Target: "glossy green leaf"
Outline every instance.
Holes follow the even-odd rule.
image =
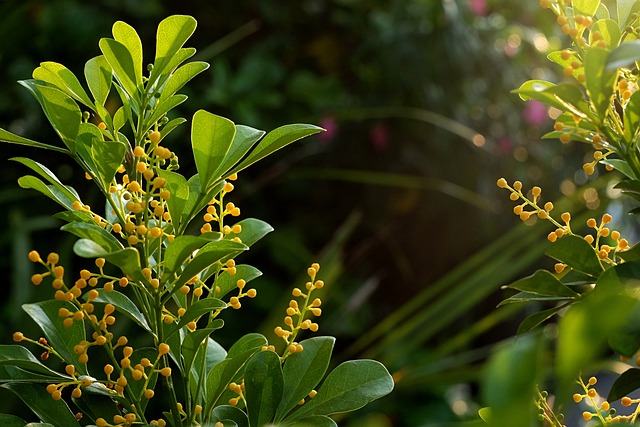
[[[115,40],[125,46],[131,57],[133,64],[133,81],[137,87],[142,87],[142,74],[143,60],[142,43],[135,29],[128,24],[122,21],[118,21],[113,24],[112,33]]]
[[[72,188],[63,184],[52,171],[45,166],[37,162],[27,158],[19,157],[15,157],[10,159],[10,160],[18,162],[30,168],[51,184],[61,193],[65,195],[65,200],[79,200],[80,198],[77,192]]]
[[[558,302],[572,300],[575,298],[562,297],[546,296],[542,296],[537,294],[526,292],[519,292],[502,301],[498,305],[498,307],[509,304],[513,303],[534,302]]]
[[[534,329],[558,313],[568,305],[567,303],[548,309],[534,313],[526,317],[520,324],[517,331],[517,334],[520,335],[530,331]]]
[[[238,408],[228,405],[220,405],[213,410],[211,414],[211,423],[231,421],[235,423],[239,427],[249,427],[249,421],[245,412]],[[227,427],[227,423],[223,425]]]
[[[197,23],[195,19],[189,16],[179,15],[174,15],[162,20],[158,26],[156,38],[156,49],[154,65],[150,79],[153,82],[162,74],[171,72],[169,65],[172,61],[175,55],[179,53],[182,47],[191,36],[195,30]]]
[[[173,72],[162,89],[161,95],[159,101],[161,102],[178,92],[182,87],[196,76],[209,68],[209,63],[199,61],[195,61],[186,64],[180,67]]]
[[[89,98],[81,84],[75,75],[63,65],[55,62],[43,62],[33,71],[33,79],[44,81],[51,84],[77,101],[82,103],[89,108],[93,108],[93,103]]]
[[[79,362],[78,357],[74,351],[74,346],[86,338],[84,326],[83,322],[73,322],[72,326],[67,328],[63,324],[63,318],[58,315],[60,308],[65,308],[71,312],[77,311],[77,307],[67,301],[51,300],[28,304],[24,304],[22,308],[38,325],[43,332],[48,341],[68,364],[73,364],[78,372],[82,374],[86,374],[86,365]]]
[[[640,369],[634,368],[630,368],[621,374],[614,382],[607,397],[608,401],[613,402],[632,393],[640,388]]]
[[[558,85],[548,82],[540,80],[533,80],[523,83],[521,87],[511,92],[518,94],[523,100],[536,99],[565,112],[569,112],[583,118],[587,118],[589,114],[589,107],[584,98],[584,95],[580,87],[574,84],[564,83]]]
[[[22,382],[35,384],[37,383],[46,384],[55,383],[61,380],[60,374],[50,375],[41,374],[30,371],[8,364],[4,365],[0,365],[0,383],[9,382]]]
[[[197,254],[185,267],[179,278],[173,286],[177,289],[193,277],[200,273],[204,269],[225,258],[234,256],[248,249],[244,244],[228,240],[221,240],[219,241],[213,241],[208,243],[199,250]]]
[[[186,204],[189,199],[190,191],[187,181],[182,175],[176,172],[168,171],[162,169],[158,169],[158,176],[164,178],[167,183],[165,188],[170,192],[171,196],[167,201],[168,209],[175,227],[179,226]]]
[[[640,92],[635,91],[629,100],[624,111],[624,135],[625,139],[628,143],[632,143],[634,137],[637,131],[640,124]]]
[[[486,423],[490,423],[491,417],[491,412],[492,414],[491,408],[487,407],[483,407],[478,410],[478,414],[482,420],[486,422]]]
[[[0,365],[9,365],[21,368],[27,371],[41,374],[56,378],[60,381],[70,380],[71,378],[65,375],[60,374],[41,363],[31,352],[21,345],[0,345]]]
[[[12,133],[0,128],[0,142],[3,142],[28,146],[32,147],[39,148],[47,149],[68,154],[69,152],[67,149],[31,140]]]
[[[98,389],[98,383],[94,383],[83,390],[82,396],[78,399],[73,398],[72,401],[79,411],[83,413],[83,420],[87,421],[91,420],[94,424],[98,418],[113,419],[113,416],[120,414],[116,405],[113,399],[103,393],[97,393],[92,390]]]
[[[205,407],[205,413],[210,412],[213,407],[218,404],[225,391],[228,391],[228,386],[239,373],[251,356],[261,349],[261,347],[267,345],[267,341],[265,337],[259,334],[252,333],[244,336],[237,341],[229,350],[226,359],[218,363],[211,368],[207,375],[206,384],[206,391],[207,401]]]
[[[161,283],[163,283],[171,277],[177,272],[184,262],[188,260],[193,254],[195,250],[200,248],[211,240],[199,236],[183,235],[177,237],[167,245],[164,255],[163,274],[162,273]]]
[[[282,369],[279,356],[274,351],[259,351],[250,359],[245,368],[244,383],[246,388],[245,393],[245,397],[250,427],[260,427],[269,424],[275,414],[278,405],[282,397],[284,384]]]
[[[218,290],[216,294],[220,297],[224,296],[229,292],[237,288],[237,282],[241,279],[247,283],[263,274],[260,271],[254,267],[249,265],[236,265],[236,274],[232,275],[225,271],[224,271],[216,278],[215,285]]]
[[[273,231],[273,227],[264,221],[253,218],[248,218],[236,223],[242,227],[241,233],[230,233],[227,238],[239,237],[244,245],[251,246],[269,233]]]
[[[616,46],[620,43],[621,33],[618,24],[615,20],[609,19],[601,19],[594,22],[590,30],[589,37],[589,41],[590,45],[595,45],[597,41],[593,38],[596,33],[599,33],[601,38],[598,40],[604,40],[607,44],[607,46]]]
[[[178,329],[186,325],[191,321],[199,319],[202,316],[211,312],[215,311],[219,309],[224,309],[228,306],[224,301],[218,300],[220,299],[210,297],[199,300],[190,306],[180,319],[178,323]]]
[[[230,169],[238,163],[265,134],[264,131],[241,125],[236,125],[236,132],[232,143],[225,157],[224,162],[219,166],[218,174],[224,177]]]
[[[323,131],[324,129],[313,125],[303,124],[292,124],[279,127],[269,132],[240,164],[232,169],[228,174],[232,174],[238,172],[291,143],[303,138]]]
[[[639,178],[632,169],[627,162],[621,159],[606,159],[604,160],[600,160],[600,163],[611,166],[616,170],[620,172],[627,177],[631,179],[639,179]]]
[[[490,409],[490,425],[499,427],[536,425],[537,408],[530,403],[534,401],[535,386],[539,379],[541,362],[540,358],[542,345],[539,336],[530,334],[517,337],[496,348],[490,358],[484,372],[481,392],[484,402]]]
[[[312,417],[305,418],[301,420],[297,420],[290,423],[284,422],[281,426],[310,427],[338,427],[338,424],[334,420],[329,417],[325,416],[310,416]]]
[[[198,353],[203,351],[207,348],[201,345],[204,341],[208,339],[210,334],[224,326],[224,321],[221,319],[214,319],[205,327],[197,329],[192,332],[187,332],[181,347],[181,352],[184,364],[184,372],[190,372],[194,361]],[[196,373],[196,383],[198,377]]]
[[[76,102],[70,97],[61,91],[55,88],[41,84],[34,80],[25,80],[19,82],[31,92],[39,102],[51,124],[56,132],[70,151],[75,152],[75,140],[78,134],[82,114]]]
[[[115,77],[127,94],[130,99],[136,100],[138,88],[136,82],[136,65],[127,47],[121,43],[113,39],[103,38],[99,42],[99,47],[110,66]]]
[[[596,288],[600,291],[604,291],[628,295],[636,299],[640,299],[640,270],[640,262],[625,262],[610,268],[601,274],[596,283]]]
[[[613,94],[614,86],[617,74],[617,70],[609,70],[605,68],[606,61],[609,54],[607,50],[596,47],[592,47],[585,52],[584,63],[587,92],[598,114],[598,117],[604,117],[611,104],[611,99]]]
[[[637,2],[637,0],[616,0],[617,12],[617,20],[621,30],[625,28],[629,23],[629,19],[633,12],[637,12],[640,8],[640,3]]]
[[[120,268],[123,274],[129,276],[142,283],[147,283],[148,281],[142,273],[141,268],[139,254],[137,249],[129,247],[118,251],[110,252],[90,239],[81,239],[76,241],[73,248],[76,255],[86,258],[92,258],[103,257],[110,263]]]
[[[546,270],[537,270],[534,274],[518,280],[507,287],[534,294],[548,296],[574,298],[580,295],[563,284],[552,274]]]
[[[0,414],[0,424],[4,427],[25,427],[26,423],[27,422],[18,417],[13,415],[7,414]]]
[[[10,383],[1,385],[13,392],[43,421],[57,426],[74,427],[80,427],[79,423],[67,405],[64,400],[53,400],[43,385],[39,385],[24,383]]]
[[[153,332],[152,331],[144,316],[135,303],[132,301],[125,295],[117,291],[107,292],[103,289],[99,289],[99,295],[96,299],[92,300],[97,303],[101,303],[105,304],[110,303],[115,307],[117,311],[121,313],[149,332]]]
[[[84,222],[72,222],[61,227],[61,230],[69,232],[81,238],[92,240],[103,248],[109,252],[113,252],[124,249],[121,243],[109,232],[95,223],[92,224]]]
[[[559,239],[548,247],[544,254],[566,264],[577,271],[596,277],[603,271],[601,264],[592,246],[581,237],[572,235],[568,235]]]
[[[626,67],[637,61],[640,61],[640,40],[634,40],[632,41],[628,41],[623,43],[609,54],[606,63],[606,70],[613,71],[622,67]]]
[[[117,170],[124,160],[126,147],[122,142],[112,141],[93,140],[91,151],[93,159],[99,159],[99,161],[95,162],[95,171],[97,174],[103,189],[107,192],[111,183],[115,176]]]
[[[178,94],[170,97],[164,100],[160,100],[154,109],[152,115],[146,120],[147,126],[145,131],[149,130],[154,123],[155,123],[171,110],[186,101],[188,97],[182,94]]]
[[[572,5],[576,15],[580,14],[581,15],[593,16],[596,12],[600,3],[600,0],[573,0]]]
[[[84,69],[84,74],[90,91],[97,103],[104,106],[111,88],[113,75],[108,62],[103,55],[99,55],[86,62]]]
[[[325,336],[323,337],[315,337],[305,340],[300,343],[304,349],[301,353],[295,353],[290,355],[286,360],[283,368],[284,384],[284,390],[281,401],[279,402],[275,416],[275,421],[278,422],[284,418],[286,414],[296,407],[301,400],[306,398],[309,394],[321,381],[329,365],[335,341],[335,337]]]
[[[386,395],[392,391],[394,386],[393,380],[384,365],[374,360],[355,360],[342,363],[330,373],[322,384],[315,397],[306,403],[291,415],[288,419],[292,421],[316,415],[329,415],[337,413],[352,411],[360,408],[372,401]]]
[[[36,190],[58,203],[67,209],[73,209],[72,205],[74,200],[69,199],[66,194],[64,194],[52,185],[46,185],[39,179],[31,175],[27,175],[18,179],[18,183],[21,188]]]
[[[229,150],[232,145],[236,131],[234,123],[227,119],[213,114],[203,110],[199,110],[194,114],[192,122],[191,139],[196,166],[202,187],[205,189],[218,178],[217,174],[226,157]]]

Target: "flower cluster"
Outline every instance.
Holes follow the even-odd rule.
[[[628,397],[624,397],[620,400],[623,407],[628,407],[634,404],[638,405],[635,411],[630,415],[616,415],[616,409],[612,407],[608,401],[599,396],[596,389],[593,386],[597,384],[597,378],[591,376],[586,383],[579,377],[577,382],[582,389],[582,393],[574,393],[573,398],[575,403],[586,402],[591,410],[585,410],[582,414],[582,418],[586,421],[593,419],[598,419],[604,426],[621,423],[628,423],[633,424],[640,412],[640,399],[632,399]]]

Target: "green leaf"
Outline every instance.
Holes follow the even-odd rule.
[[[82,114],[77,104],[73,99],[58,89],[44,85],[34,80],[24,80],[19,82],[31,92],[37,99],[51,124],[56,132],[71,152],[75,152],[75,140],[78,134],[80,122],[82,118]]]
[[[534,401],[535,385],[539,379],[541,363],[542,345],[539,335],[530,334],[517,337],[509,341],[504,345],[497,346],[487,363],[483,376],[481,393],[483,397],[483,402],[490,407],[490,425],[498,427],[535,425],[537,413],[535,406],[530,403]]]
[[[99,295],[96,299],[92,300],[97,303],[101,303],[105,304],[110,303],[121,313],[143,328],[149,332],[153,332],[152,331],[143,314],[141,313],[136,304],[125,295],[117,291],[107,292],[103,289],[98,289]]]
[[[315,397],[306,403],[291,415],[288,420],[297,420],[316,415],[329,415],[337,413],[352,411],[360,408],[372,401],[386,395],[391,392],[394,386],[393,380],[384,365],[374,360],[356,360],[342,363],[329,374],[318,391]]]
[[[113,74],[108,62],[103,55],[99,55],[86,62],[84,69],[85,78],[87,82],[90,91],[97,103],[104,106],[108,97],[112,83]]]
[[[138,91],[136,66],[131,53],[125,45],[113,39],[103,38],[99,42],[99,47],[112,70],[115,77],[127,94],[129,99],[131,99],[137,107]]]
[[[256,268],[249,265],[236,265],[236,274],[230,275],[228,272],[224,271],[216,278],[215,285],[218,290],[215,294],[221,298],[234,289],[237,289],[237,282],[241,279],[247,283],[252,280],[262,275],[262,273]]]
[[[619,252],[615,253],[621,258],[627,262],[635,262],[640,261],[640,243],[638,243],[626,251]]]
[[[565,285],[560,282],[555,276],[548,271],[544,270],[538,270],[533,274],[508,285],[509,288],[516,289],[521,291],[539,295],[559,297],[575,298],[580,295]]]
[[[640,40],[635,40],[631,41],[625,42],[609,53],[606,63],[605,69],[609,71],[613,71],[623,67],[627,67],[637,61],[640,61]]]
[[[124,374],[127,381],[127,386],[128,390],[136,399],[140,404],[143,411],[150,400],[143,396],[145,388],[151,389],[155,387],[158,376],[158,372],[154,372],[153,366],[145,368],[145,373],[149,378],[148,383],[145,387],[145,380],[135,380],[132,376],[130,370],[124,368]],[[132,367],[140,363],[143,358],[146,358],[152,361],[158,360],[158,352],[156,348],[147,347],[143,347],[134,350],[133,354],[130,357],[130,362]]]
[[[139,253],[137,249],[129,247],[117,251],[111,252],[89,239],[81,239],[76,241],[73,248],[76,255],[86,258],[93,258],[102,257],[112,264],[118,267],[123,273],[142,283],[148,283],[148,279],[142,274],[140,262]]]
[[[74,346],[81,341],[86,339],[84,326],[83,322],[74,321],[72,325],[68,328],[63,325],[63,318],[58,315],[60,308],[65,308],[73,313],[79,309],[67,301],[51,300],[22,305],[23,310],[35,321],[43,332],[50,345],[57,351],[67,364],[73,364],[78,372],[82,374],[87,373],[85,364],[79,362],[78,356],[74,351]]]
[[[523,100],[536,99],[550,106],[557,108],[562,111],[574,114],[582,118],[590,117],[589,106],[585,100],[584,95],[580,87],[574,84],[564,83],[556,85],[552,83],[540,80],[532,80],[524,83],[517,89],[511,92],[518,94]]]
[[[149,130],[153,125],[172,109],[186,101],[188,97],[182,94],[176,94],[165,100],[159,101],[154,110],[152,115],[146,120],[147,127],[145,131]]]
[[[133,81],[140,89],[142,86],[142,72],[143,60],[142,43],[135,29],[128,24],[122,21],[116,21],[111,29],[115,40],[125,46],[131,57],[133,64]]]
[[[251,149],[257,142],[261,138],[265,135],[264,131],[241,125],[236,125],[236,132],[232,143],[225,157],[223,164],[220,165],[219,170],[219,175],[226,176],[228,171],[240,161]]]
[[[261,140],[253,151],[237,166],[228,173],[230,175],[238,172],[291,143],[303,138],[323,131],[324,129],[313,125],[303,124],[292,124],[279,127],[270,132]]]
[[[195,30],[197,23],[193,17],[182,15],[174,15],[162,20],[158,26],[156,38],[156,49],[154,65],[149,81],[153,82],[162,74],[171,72],[168,66],[172,61],[174,56],[180,51],[182,47],[191,36]]]
[[[206,327],[198,329],[192,332],[187,332],[181,347],[181,352],[184,363],[184,372],[190,372],[194,361],[198,353],[205,350],[206,347],[201,345],[209,336],[214,331],[223,327],[225,322],[221,319],[213,319]],[[198,377],[197,372],[194,376]]]
[[[22,368],[27,371],[49,376],[60,379],[58,381],[70,380],[71,378],[65,375],[60,374],[41,363],[31,352],[21,345],[0,345],[0,365],[9,365]]]
[[[216,298],[211,297],[209,298],[201,299],[191,305],[180,319],[178,323],[177,327],[180,328],[186,325],[191,321],[199,319],[203,315],[219,309],[224,309],[228,306],[225,302],[220,300]]]
[[[608,337],[608,343],[610,348],[615,352],[621,355],[631,358],[640,348],[640,303],[636,303],[632,309],[626,322],[618,329],[613,331]]]
[[[211,368],[207,375],[206,384],[206,390],[207,402],[205,406],[205,413],[210,412],[212,408],[216,405],[227,390],[229,385],[242,369],[249,358],[258,351],[263,346],[267,345],[267,341],[265,337],[259,334],[248,334],[239,339],[232,347],[229,351],[226,359],[218,363]]]
[[[303,352],[291,354],[286,360],[283,368],[284,384],[284,391],[275,415],[275,421],[278,422],[284,418],[288,412],[297,406],[298,402],[307,397],[310,392],[319,384],[328,368],[335,341],[335,337],[315,337],[305,340],[300,343],[304,348]]]
[[[199,250],[197,254],[185,267],[179,278],[173,286],[177,289],[206,268],[210,267],[215,263],[229,257],[232,257],[248,249],[244,244],[228,240],[221,240],[219,241],[212,241],[208,243]]]
[[[26,423],[25,421],[18,417],[13,415],[7,414],[0,414],[0,424],[4,427],[25,427]]]
[[[90,108],[93,108],[93,104],[87,95],[84,89],[75,75],[63,65],[55,62],[42,62],[33,72],[33,78],[37,80],[41,80],[54,86],[61,91]]]
[[[199,236],[183,235],[177,237],[167,245],[164,255],[163,273],[162,276],[161,283],[163,283],[177,272],[184,262],[190,258],[195,250],[200,248],[211,240]]]
[[[600,0],[573,0],[572,3],[573,8],[576,15],[582,15],[593,16],[598,9],[599,3],[600,5]]]
[[[616,378],[611,388],[607,397],[608,401],[613,402],[639,389],[640,389],[640,369],[634,368],[630,368]]]
[[[227,119],[213,114],[203,110],[199,110],[194,114],[192,122],[191,139],[193,152],[202,188],[207,189],[215,180],[219,178],[220,167],[224,162],[228,152],[233,142],[236,130],[234,123]]]
[[[517,331],[517,335],[523,334],[532,330],[565,308],[569,304],[563,304],[555,307],[538,312],[532,314],[526,317],[520,324]]]
[[[592,47],[585,53],[584,63],[587,92],[597,112],[599,117],[604,117],[611,104],[611,99],[617,74],[617,70],[610,70],[605,67],[609,51],[596,47]]]
[[[61,230],[69,232],[81,238],[88,239],[93,241],[109,252],[113,252],[124,249],[121,243],[110,233],[96,224],[92,224],[83,222],[72,222],[61,227]]]
[[[600,163],[611,166],[612,167],[627,177],[631,179],[638,179],[638,178],[633,170],[629,165],[627,161],[620,159],[606,159],[604,160],[600,160]]]
[[[634,92],[627,104],[624,110],[624,135],[625,141],[631,144],[638,129],[638,125],[640,124],[640,92]]]
[[[68,199],[66,195],[61,192],[53,185],[47,185],[37,178],[28,174],[18,179],[18,183],[21,188],[36,190],[58,203],[67,209],[73,209],[72,205],[74,200]]]
[[[599,276],[603,269],[597,256],[592,246],[581,237],[572,235],[568,235],[559,239],[548,248],[544,253],[548,256],[566,264],[570,267],[578,271],[589,275],[593,277]]]
[[[614,293],[627,295],[640,300],[640,282],[638,279],[640,276],[640,262],[625,262],[610,268],[600,275],[596,283],[596,288],[600,291],[605,291]]]
[[[573,298],[561,297],[545,296],[541,296],[533,293],[525,292],[519,292],[502,301],[498,305],[498,307],[508,304],[515,303],[532,302],[558,302],[570,300],[573,300]]]
[[[251,427],[261,427],[269,423],[272,419],[280,402],[283,392],[284,382],[282,369],[279,356],[274,351],[259,351],[250,359],[245,368],[244,383],[246,388],[245,394],[249,423]]]
[[[598,32],[601,36],[600,40],[604,40],[607,44],[607,46],[618,46],[621,37],[621,33],[618,24],[615,20],[609,19],[602,19],[595,21],[593,25],[590,30],[589,37],[589,45],[595,45],[597,41],[594,39],[594,35]]]
[[[247,416],[244,411],[236,407],[228,405],[220,405],[213,410],[211,414],[211,423],[221,422],[232,421],[239,427],[249,427],[249,422]],[[224,425],[227,427],[227,424]]]
[[[78,193],[72,188],[63,184],[52,171],[43,165],[30,159],[21,157],[15,157],[10,159],[10,160],[18,162],[30,168],[55,187],[60,193],[64,195],[64,200],[73,202],[80,199]]]
[[[0,142],[3,142],[28,146],[32,147],[39,148],[47,149],[68,154],[69,152],[67,149],[54,146],[47,144],[42,143],[25,138],[0,128]]]
[[[38,383],[50,384],[59,382],[61,378],[59,373],[54,376],[39,374],[9,364],[0,366],[0,383],[11,382],[19,382],[35,384]]]
[[[195,61],[186,64],[177,69],[171,75],[162,89],[162,90],[159,102],[163,101],[176,93],[187,83],[196,76],[209,68],[209,63],[199,61]]]
[[[478,414],[482,420],[486,423],[490,423],[492,410],[488,407],[483,407],[478,410]]]
[[[635,0],[616,0],[618,24],[620,26],[620,30],[624,29],[629,23],[629,19],[633,12],[637,12],[640,8],[640,4]]]
[[[95,162],[95,171],[97,174],[103,189],[108,192],[111,183],[115,176],[117,170],[124,160],[126,147],[124,143],[116,141],[105,141],[94,139],[91,148],[92,159],[99,160]]]
[[[312,416],[301,420],[297,420],[291,423],[284,422],[281,426],[310,427],[338,427],[337,423],[332,419],[326,416]]]
[[[12,391],[43,421],[57,426],[74,427],[80,427],[79,423],[63,399],[54,400],[46,390],[44,386],[24,383],[8,383],[1,386]]]
[[[158,176],[165,179],[167,183],[165,188],[170,192],[171,196],[167,202],[169,213],[176,228],[180,225],[182,216],[185,209],[186,204],[189,199],[190,191],[187,181],[182,175],[176,172],[168,171],[161,169],[157,169]]]
[[[267,223],[261,220],[253,218],[248,218],[236,223],[242,227],[241,233],[230,233],[227,238],[239,237],[244,245],[251,246],[273,230],[273,228]]]

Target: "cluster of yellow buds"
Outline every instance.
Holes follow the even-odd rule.
[[[229,301],[228,306],[232,307],[233,309],[237,309],[241,308],[240,299],[244,297],[255,298],[257,295],[257,289],[251,288],[245,291],[244,290],[246,286],[246,281],[243,279],[239,279],[235,282],[238,289],[238,293],[237,296],[232,296]],[[227,272],[233,276],[236,272],[234,263],[233,270],[229,271],[229,268],[227,268]],[[227,266],[229,263],[227,261]]]
[[[63,389],[69,386],[75,386],[71,393],[71,396],[76,399],[82,397],[82,388],[85,388],[89,386],[93,383],[93,379],[87,376],[79,378],[76,375],[75,365],[65,365],[65,372],[72,377],[71,381],[62,382],[57,384],[50,384],[46,387],[46,391],[51,395],[54,400],[61,400]]]
[[[225,236],[232,234],[239,234],[243,230],[240,224],[231,225],[224,225],[224,218],[227,216],[237,217],[241,214],[240,209],[231,202],[224,203],[224,198],[227,194],[234,190],[234,186],[230,181],[238,180],[235,173],[228,177],[221,191],[216,198],[209,201],[203,219],[205,223],[200,230],[202,234],[214,231],[212,223],[216,223],[217,230]],[[240,238],[236,236],[231,239],[240,242]]]
[[[237,406],[240,401],[244,401],[245,397],[244,396],[245,387],[244,380],[242,380],[241,384],[238,384],[234,382],[231,382],[228,387],[231,391],[237,394],[237,397],[231,398],[229,400],[229,405],[233,406]]]
[[[615,408],[611,407],[610,403],[599,396],[596,390],[593,386],[597,383],[597,378],[591,376],[586,383],[580,377],[577,382],[583,390],[583,393],[574,393],[573,398],[575,403],[587,402],[591,409],[582,413],[582,418],[586,421],[594,419],[598,419],[602,425],[607,425],[625,422],[635,420],[635,416],[623,415],[617,415]],[[638,403],[640,400],[634,401],[627,397],[622,397],[621,402],[622,406],[629,406],[633,403]]]
[[[286,310],[286,316],[284,319],[285,328],[280,326],[276,327],[274,331],[276,335],[284,340],[287,345],[283,358],[287,357],[290,353],[298,353],[303,351],[303,346],[295,341],[296,337],[300,330],[309,330],[315,333],[319,328],[318,324],[309,319],[305,319],[307,313],[311,313],[314,317],[319,317],[322,312],[321,307],[322,301],[318,298],[310,299],[314,290],[324,288],[324,281],[315,279],[320,267],[319,263],[315,263],[306,271],[310,278],[305,286],[307,293],[298,288],[294,288],[292,292],[293,299],[289,302],[289,306]],[[300,304],[296,298],[302,299]]]
[[[540,0],[539,4],[543,8],[547,8],[552,9],[557,16],[556,21],[562,32],[574,40],[578,46],[583,47],[587,45],[587,41],[582,37],[585,30],[593,24],[593,19],[591,16],[578,14],[567,14],[565,7],[571,7],[572,0]],[[593,31],[590,35],[591,44],[603,48],[608,46],[604,40],[602,34],[598,31]]]

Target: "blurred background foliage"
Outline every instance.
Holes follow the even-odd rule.
[[[56,140],[35,100],[15,82],[28,77],[41,60],[59,61],[81,76],[84,62],[98,53],[97,41],[109,35],[112,23],[121,19],[136,27],[148,51],[153,50],[156,24],[165,16],[176,13],[193,15],[200,24],[190,44],[198,49],[197,59],[211,62],[211,68],[188,86],[189,101],[179,108],[185,118],[201,107],[239,123],[267,130],[289,122],[321,124],[327,131],[313,139],[289,148],[241,175],[232,198],[246,215],[264,219],[277,229],[243,259],[266,273],[258,283],[259,297],[239,312],[232,313],[218,340],[227,347],[234,336],[257,328],[267,334],[282,318],[290,287],[304,280],[302,274],[310,262],[321,261],[321,275],[328,284],[320,332],[338,336],[339,357],[374,357],[386,364],[398,382],[394,393],[339,424],[353,426],[431,426],[476,424],[477,384],[483,363],[495,343],[515,333],[521,307],[494,308],[504,295],[499,286],[531,272],[542,257],[547,229],[543,224],[523,225],[510,213],[511,205],[495,186],[497,177],[523,180],[526,186],[540,185],[548,201],[566,197],[564,209],[601,208],[604,204],[593,191],[575,191],[588,180],[580,168],[585,152],[581,146],[539,142],[552,125],[545,108],[534,102],[523,103],[509,92],[529,78],[560,80],[545,54],[561,47],[552,14],[540,10],[537,3],[508,0],[299,0],[294,2],[237,0],[230,2],[135,0],[5,0],[0,3],[0,126],[35,140],[52,143]],[[0,181],[0,216],[6,227],[0,237],[5,296],[1,302],[0,342],[8,342],[16,327],[37,337],[37,326],[25,325],[19,304],[50,296],[50,289],[34,288],[28,279],[33,270],[25,255],[31,249],[59,251],[68,269],[80,268],[70,251],[74,238],[57,231],[60,224],[50,217],[58,207],[34,193],[18,189],[16,181],[26,170],[4,161]],[[34,151],[27,154],[51,167],[60,178],[83,192],[91,186],[61,155]],[[193,169],[186,126],[169,138],[183,169]],[[0,412],[15,411],[19,404],[9,395],[0,402]],[[24,153],[23,147],[1,146],[3,160]]]

